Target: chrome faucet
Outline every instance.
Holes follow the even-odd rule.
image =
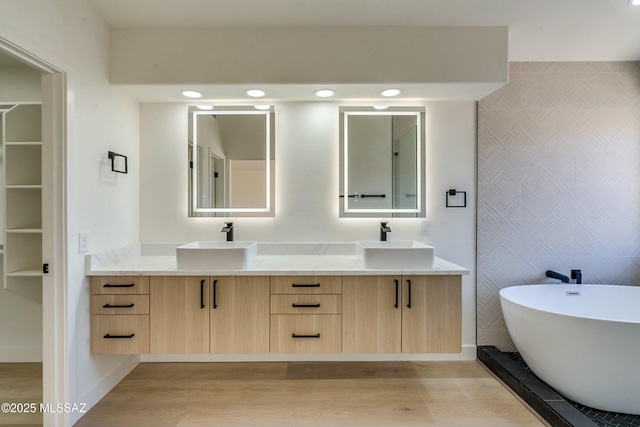
[[[234,232],[233,228],[234,226],[233,222],[225,222],[225,226],[222,228],[221,232],[225,232],[226,234],[226,241],[233,241],[234,239]]]
[[[388,222],[381,222],[380,225],[380,241],[387,241],[387,233],[391,232],[392,231],[388,225]]]

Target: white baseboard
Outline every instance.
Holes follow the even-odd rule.
[[[461,353],[425,354],[266,354],[246,355],[248,354],[234,355],[199,354],[153,354],[141,355],[140,361],[149,363],[158,362],[275,362],[298,361],[464,361],[475,360],[477,355],[477,350],[475,345],[464,345]]]
[[[0,345],[0,363],[41,363],[43,360],[43,350],[42,345],[36,346],[4,346]]]
[[[86,412],[97,403],[127,375],[140,363],[140,356],[136,355],[131,355],[125,359],[108,373],[90,389],[81,396],[76,403],[82,403],[86,405],[82,408]],[[75,424],[81,417],[84,413],[72,412],[70,418],[70,425]]]

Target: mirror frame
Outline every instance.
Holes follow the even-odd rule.
[[[342,212],[347,216],[353,216],[353,214],[414,214],[421,217],[425,214],[422,197],[423,190],[422,185],[424,179],[422,166],[423,160],[422,148],[423,148],[422,122],[424,111],[417,108],[409,108],[409,112],[405,107],[397,110],[392,109],[381,111],[368,111],[363,109],[368,107],[354,108],[348,107],[340,112],[343,116],[343,166],[342,170],[343,176],[343,207]],[[363,208],[361,209],[349,207],[349,170],[348,166],[349,162],[349,129],[348,122],[350,116],[362,116],[364,115],[388,116],[401,115],[406,115],[415,116],[417,125],[416,133],[416,208],[387,208],[379,209]]]
[[[191,213],[272,213],[271,198],[271,116],[273,113],[273,109],[263,110],[255,110],[254,108],[243,110],[242,107],[230,107],[225,109],[205,110],[194,110],[192,113],[192,140],[193,148],[191,160],[194,166],[191,170],[192,178],[192,193],[191,195],[193,202]],[[202,115],[264,115],[266,127],[265,147],[266,177],[265,176],[266,193],[265,208],[206,208],[197,206],[198,194],[197,164],[197,118]]]

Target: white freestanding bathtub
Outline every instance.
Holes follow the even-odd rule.
[[[608,411],[640,415],[640,287],[604,285],[568,285],[552,284],[516,286],[505,288],[500,291],[501,304],[508,329],[513,341],[526,363],[537,376],[566,398],[590,407]]]

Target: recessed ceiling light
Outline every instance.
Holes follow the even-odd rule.
[[[211,105],[196,105],[197,108],[201,110],[212,110],[215,108]]]
[[[245,92],[248,96],[256,98],[262,97],[266,95],[266,92],[262,90],[258,89],[250,89]]]
[[[327,98],[333,96],[335,93],[335,91],[330,89],[319,89],[321,90],[317,90],[314,92],[316,96],[323,98]]]
[[[254,108],[258,110],[269,110],[271,106],[270,105],[266,105],[262,104],[264,105],[254,105]]]
[[[396,96],[400,94],[400,90],[398,89],[388,89],[381,91],[380,94],[385,97],[392,97]]]
[[[639,6],[640,4],[640,0],[629,0],[628,3],[629,5],[634,6]]]
[[[184,90],[181,92],[183,96],[190,98],[200,98],[204,95],[203,94],[197,91],[193,90]]]
[[[388,108],[388,106],[379,105],[372,107],[377,110],[383,110]]]

